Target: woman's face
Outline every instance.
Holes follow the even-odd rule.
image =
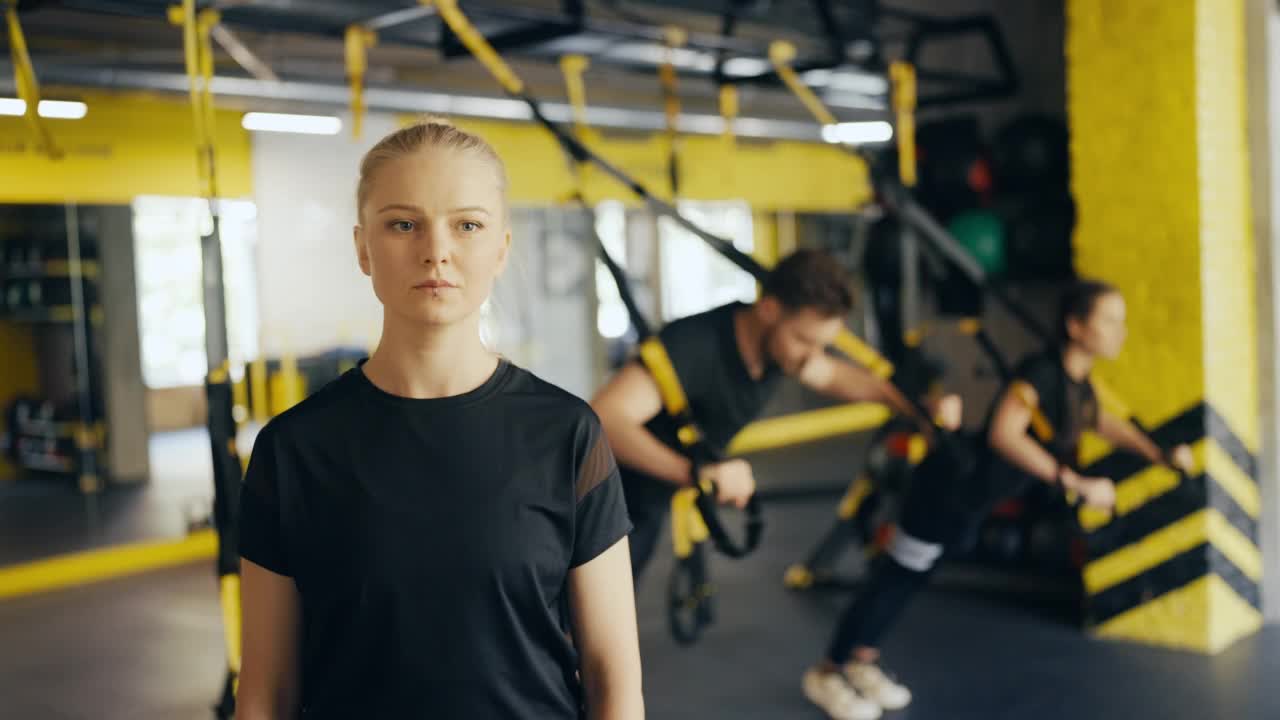
[[[1068,320],[1068,332],[1071,340],[1093,356],[1108,359],[1115,358],[1120,353],[1127,335],[1126,320],[1126,306],[1123,297],[1117,293],[1108,293],[1096,298],[1091,314],[1083,321],[1073,318]]]
[[[372,279],[374,292],[387,311],[409,321],[430,325],[450,325],[474,317],[490,294],[493,284],[505,267],[510,240],[505,201],[498,168],[486,158],[473,151],[431,147],[386,162],[375,172],[361,215],[363,225],[355,226],[355,244],[361,270]]]

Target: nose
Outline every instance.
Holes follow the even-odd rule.
[[[446,228],[441,228],[435,223],[425,223],[422,231],[419,235],[419,246],[418,250],[421,263],[428,266],[434,265],[438,266],[448,263],[451,252],[451,238]]]

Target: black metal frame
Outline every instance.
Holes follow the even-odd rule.
[[[527,21],[517,27],[486,37],[489,43],[500,53],[520,50],[533,45],[538,45],[582,32],[586,29],[585,3],[581,0],[561,0],[562,10],[565,20],[537,20]],[[469,55],[469,51],[446,24],[441,23],[441,50],[445,60]]]

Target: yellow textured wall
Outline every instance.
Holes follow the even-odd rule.
[[[1184,0],[1073,0],[1068,3],[1068,107],[1071,127],[1073,191],[1077,203],[1078,221],[1074,242],[1077,271],[1117,284],[1128,299],[1130,338],[1122,357],[1100,369],[1100,374],[1125,397],[1144,421],[1155,425],[1200,400],[1204,393],[1202,348],[1198,182],[1195,137],[1195,19]]]
[[[88,104],[88,114],[81,120],[46,120],[51,134],[66,154],[60,161],[35,152],[24,118],[0,116],[0,203],[58,203],[69,201],[88,203],[126,203],[138,195],[199,196],[191,111],[183,96],[163,97],[139,93],[116,94],[64,91],[57,96],[80,99]],[[241,112],[219,109],[216,117],[219,193],[224,197],[248,197],[252,191],[249,136],[240,126]]]
[[[1256,447],[1257,434],[1254,257],[1249,224],[1243,52],[1243,0],[1072,0],[1068,5],[1068,103],[1072,136],[1073,191],[1078,205],[1078,224],[1074,242],[1078,272],[1115,283],[1129,300],[1130,338],[1122,357],[1100,369],[1101,376],[1119,390],[1146,423],[1157,424],[1204,399],[1221,412],[1249,446]]]

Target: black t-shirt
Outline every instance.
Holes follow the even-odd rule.
[[[1039,410],[1052,429],[1052,439],[1047,443],[1037,435],[1033,426],[1028,428],[1027,433],[1056,458],[1059,463],[1073,468],[1077,466],[1081,439],[1084,431],[1097,428],[1099,420],[1099,406],[1093,387],[1088,380],[1076,381],[1067,374],[1059,350],[1050,350],[1026,357],[1014,370],[1010,385],[1014,382],[1027,382],[1037,393]],[[994,463],[992,474],[1007,485],[1027,478],[1026,474],[1014,468],[992,451]],[[997,396],[996,405],[1008,390],[1009,385]],[[990,427],[991,418],[985,426]]]
[[[585,402],[502,360],[493,376],[473,392],[439,399],[409,399],[376,388],[357,367],[266,425],[257,438],[242,493],[241,556],[296,582],[302,605],[302,718],[579,718],[580,706],[576,654],[567,638],[568,571],[598,556],[630,531],[617,469],[598,420]]]
[[[722,452],[741,429],[757,418],[775,390],[783,373],[769,362],[761,379],[751,377],[738,347],[734,323],[734,314],[749,307],[739,301],[713,309],[673,321],[664,327],[659,334],[687,397],[691,413],[710,445]],[[675,425],[663,411],[649,421],[645,427],[665,444],[676,449],[680,448]],[[642,480],[660,483],[673,491],[675,486],[657,480],[629,467],[623,467],[627,481]]]

